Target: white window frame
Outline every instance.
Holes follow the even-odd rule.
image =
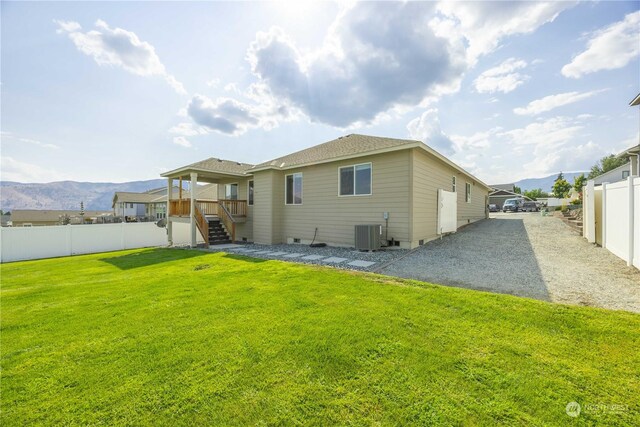
[[[337,171],[338,175],[338,197],[361,197],[372,196],[373,192],[373,169],[372,162],[367,162],[363,163],[349,165],[339,166]],[[370,192],[367,194],[356,194],[356,174],[355,167],[364,165],[369,165],[371,177],[370,182]],[[341,170],[346,168],[353,168],[353,178],[354,176],[353,185],[354,194],[346,194],[342,195],[340,192],[341,188]]]
[[[453,192],[457,192],[457,180],[456,176],[452,176],[452,190]]]
[[[304,181],[302,172],[298,172],[285,175],[284,186],[284,201],[286,206],[299,206],[303,205],[304,195],[303,197],[304,191]],[[292,191],[294,191],[292,199],[292,203],[287,203],[287,179],[289,176],[293,176],[293,182]],[[301,180],[300,199],[300,203],[295,203],[295,179],[296,175],[299,175]]]
[[[253,206],[255,201],[255,182],[253,179],[247,181],[247,205],[249,206]],[[253,202],[250,197],[250,184],[248,183],[253,183],[254,185],[254,191],[253,195],[254,199]]]
[[[238,190],[237,190],[236,194],[239,198],[239,186],[238,182],[232,182],[234,183],[230,183],[224,184],[224,190],[225,200],[232,200],[234,199],[228,199],[227,196],[227,186],[229,186],[236,185]],[[235,200],[239,200],[237,197]]]
[[[466,203],[471,203],[471,183],[465,182],[465,195]]]

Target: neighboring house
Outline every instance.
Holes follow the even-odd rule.
[[[630,163],[628,163],[623,165],[609,171],[598,176],[593,179],[596,186],[605,182],[610,183],[617,182],[627,178],[630,174]]]
[[[438,189],[457,192],[457,227],[486,218],[489,188],[486,184],[423,143],[416,141],[352,134],[254,166],[236,162],[211,158],[164,173],[170,188],[176,179],[218,183],[218,201],[214,204],[201,203],[196,200],[171,200],[168,227],[171,244],[171,222],[191,222],[192,246],[199,240],[195,229],[206,230],[206,215],[215,213],[223,223],[232,240],[243,240],[266,244],[323,242],[330,245],[354,247],[354,226],[362,224],[380,224],[384,226],[383,236],[388,243],[403,248],[412,248],[438,237]]]
[[[62,217],[68,216],[72,224],[78,224],[88,218],[96,218],[102,216],[111,216],[111,211],[85,211],[82,218],[79,210],[37,210],[31,209],[25,210],[15,209],[11,211],[11,221],[13,227],[32,226],[49,226],[62,224]]]
[[[166,218],[167,193],[167,188],[164,187],[140,193],[132,192],[115,192],[112,203],[113,214],[118,217],[124,217],[130,219],[140,219],[144,218],[154,220]],[[216,200],[217,194],[217,187],[214,183],[209,185],[199,186],[196,192],[198,199]],[[179,198],[181,193],[179,187],[173,187],[173,198]],[[188,197],[189,193],[187,190],[183,190],[184,197]]]
[[[493,204],[497,205],[499,209],[502,209],[504,202],[508,199],[517,198],[521,198],[525,200],[530,201],[531,199],[515,192],[502,189],[495,189],[499,186],[491,186],[494,190],[489,195],[489,204]]]
[[[640,144],[626,150],[618,156],[624,156],[628,157],[629,161],[630,176],[640,176]]]
[[[495,191],[500,190],[504,190],[510,192],[515,193],[515,186],[514,182],[509,184],[502,184],[488,185]]]
[[[6,213],[8,214],[2,214],[1,217],[1,226],[4,227],[10,226],[12,225],[11,220],[11,213]]]

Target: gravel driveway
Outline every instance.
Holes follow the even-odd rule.
[[[379,272],[383,274],[472,289],[510,294],[550,301],[640,312],[640,272],[606,250],[589,243],[557,218],[542,216],[538,213],[493,214],[491,219],[472,224],[456,233],[441,240],[432,241],[403,258],[391,263]]]

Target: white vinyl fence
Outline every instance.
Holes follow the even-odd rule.
[[[630,177],[626,180],[610,184],[604,183],[600,188],[594,188],[594,183],[590,180],[584,188],[583,233],[588,241],[598,243],[617,256],[626,261],[628,265],[640,268],[640,177]]]
[[[0,228],[1,262],[6,262],[104,252],[145,247],[167,246],[167,238],[166,229],[157,227],[154,223],[117,223],[110,224],[74,225],[30,227],[4,227]],[[190,241],[189,224],[173,223],[174,244],[185,244]]]

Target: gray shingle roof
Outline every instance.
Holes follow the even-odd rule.
[[[287,155],[256,165],[255,169],[270,167],[280,168],[325,161],[337,158],[347,157],[374,151],[399,147],[405,145],[415,144],[420,141],[389,138],[357,134],[352,134]]]
[[[186,166],[185,168],[189,168],[205,170],[215,172],[242,174],[254,165],[249,164],[215,158],[212,157]]]
[[[131,192],[116,192],[114,198],[114,202],[141,203],[151,203],[160,197],[158,194],[141,193]]]

